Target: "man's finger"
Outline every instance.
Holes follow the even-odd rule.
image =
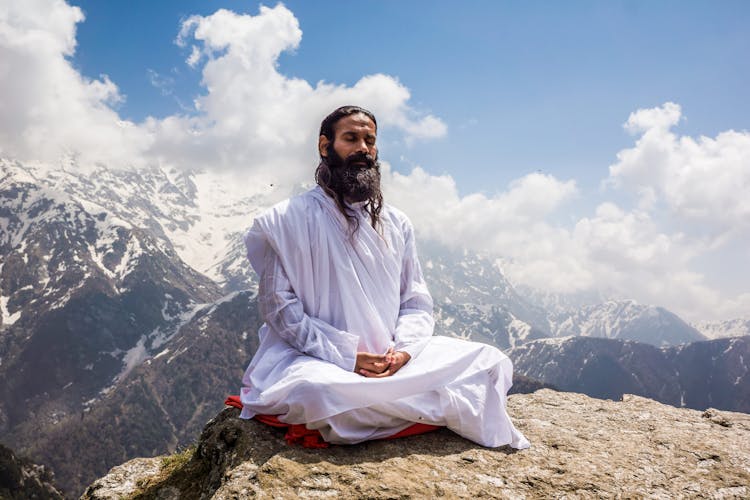
[[[389,347],[389,348],[385,354],[385,361],[389,364],[391,364],[392,363],[394,358],[393,357],[394,351],[393,347]]]
[[[390,370],[387,370],[381,373],[378,373],[364,369],[363,369],[359,371],[362,375],[368,378],[381,378],[389,376],[392,374]]]
[[[381,362],[385,361],[386,357],[385,355],[372,354],[368,354],[364,356],[364,361],[367,362],[372,363]]]

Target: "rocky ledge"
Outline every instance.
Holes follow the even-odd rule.
[[[446,430],[398,440],[370,442],[352,446],[333,446],[327,449],[308,449],[287,446],[282,432],[253,421],[239,420],[237,409],[226,409],[207,424],[196,447],[174,456],[132,460],[111,470],[108,475],[92,484],[83,495],[83,499],[140,498],[195,498],[232,499],[254,497],[284,498],[301,497],[382,498],[474,497],[517,498],[557,497],[750,498],[750,415],[716,410],[698,411],[671,407],[637,396],[625,395],[622,401],[597,400],[584,395],[543,389],[532,394],[517,394],[509,397],[509,414],[533,444],[529,450],[517,451],[504,447],[493,449],[482,448]]]

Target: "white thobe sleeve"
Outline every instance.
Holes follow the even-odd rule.
[[[433,302],[423,277],[421,267],[418,259],[414,234],[411,225],[407,224],[405,231],[405,249],[402,266],[400,290],[401,300],[400,309],[395,331],[395,351],[406,351],[413,359],[424,349],[434,332]]]
[[[290,345],[302,353],[330,362],[348,371],[354,372],[359,337],[355,334],[337,329],[326,322],[305,313],[302,303],[296,295],[278,256],[271,247],[267,245],[260,279],[258,300],[259,308],[266,324]]]

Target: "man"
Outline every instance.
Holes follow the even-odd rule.
[[[251,418],[257,414],[278,415],[280,421],[318,430],[329,443],[353,443],[390,436],[417,422],[444,426],[484,446],[529,447],[527,439],[513,427],[505,409],[505,397],[512,380],[512,362],[493,346],[433,335],[432,301],[421,272],[411,223],[403,213],[383,203],[376,143],[377,123],[371,112],[355,106],[337,108],[321,124],[318,149],[321,159],[316,174],[317,188],[278,204],[259,216],[245,236],[248,258],[260,278],[258,304],[265,323],[259,331],[261,343],[243,378],[241,418]]]

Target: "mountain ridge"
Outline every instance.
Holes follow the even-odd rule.
[[[703,410],[710,407],[750,413],[750,337],[719,339],[659,348],[649,344],[632,341],[591,337],[568,337],[561,338],[534,340],[512,349],[508,353],[514,363],[514,369],[519,373],[543,382],[554,384],[559,390],[579,392],[595,397],[617,400],[627,393],[650,398],[669,405]]]

